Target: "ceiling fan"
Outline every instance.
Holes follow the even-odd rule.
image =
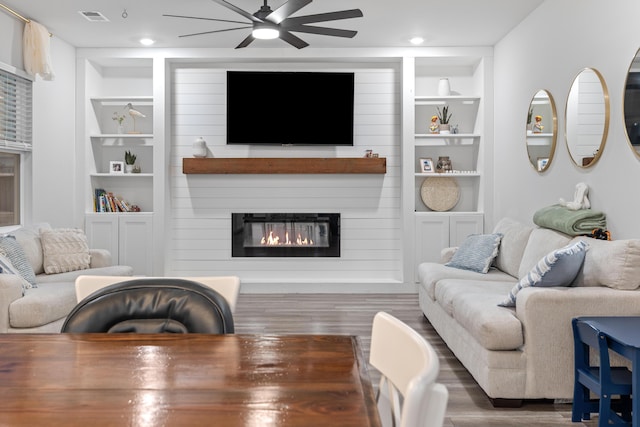
[[[230,31],[241,29],[252,28],[252,32],[235,49],[246,47],[256,39],[272,39],[279,38],[284,41],[299,49],[306,47],[308,43],[291,33],[296,32],[341,37],[352,38],[358,33],[355,31],[307,25],[313,23],[363,17],[363,12],[358,9],[354,9],[303,16],[295,17],[290,16],[312,2],[312,0],[289,0],[275,10],[271,9],[266,0],[257,12],[252,14],[239,8],[224,0],[211,0],[241,15],[251,22],[246,22],[211,18],[164,14],[163,16],[180,18],[205,20],[232,23],[245,24],[244,26],[182,35],[178,37],[186,37]]]

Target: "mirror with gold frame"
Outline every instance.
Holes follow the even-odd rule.
[[[535,170],[541,173],[548,169],[552,161],[556,149],[557,133],[557,115],[555,102],[553,96],[545,89],[537,91],[530,102],[527,115],[526,142],[527,152],[530,163]]]
[[[625,123],[625,129],[628,141],[635,155],[640,158],[640,50],[638,50],[630,65],[625,84],[623,111]]]
[[[591,68],[584,68],[575,78],[569,91],[565,113],[565,137],[568,151],[572,160],[578,167],[587,168],[595,165],[601,156],[606,144],[610,117],[610,107],[608,90],[604,78],[598,70]]]

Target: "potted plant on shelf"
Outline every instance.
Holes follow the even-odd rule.
[[[124,129],[123,122],[125,118],[125,116],[117,112],[113,112],[112,120],[116,121],[118,124],[117,128],[117,132],[118,134],[122,134],[124,133]]]
[[[137,156],[129,151],[127,150],[125,153],[125,172],[130,174],[133,170]]]
[[[445,105],[441,111],[439,107],[437,107],[437,112],[438,112],[437,116],[439,120],[440,124],[439,126],[440,134],[450,134],[450,126],[449,122],[452,115],[449,111],[449,106]]]

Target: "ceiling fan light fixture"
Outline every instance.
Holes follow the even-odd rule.
[[[263,40],[274,39],[278,38],[280,35],[279,30],[274,25],[270,25],[265,23],[255,23],[253,29],[252,34],[254,38]]]

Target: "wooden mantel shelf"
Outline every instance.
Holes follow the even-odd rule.
[[[183,158],[183,174],[189,174],[386,174],[386,158],[367,158],[360,158]]]

